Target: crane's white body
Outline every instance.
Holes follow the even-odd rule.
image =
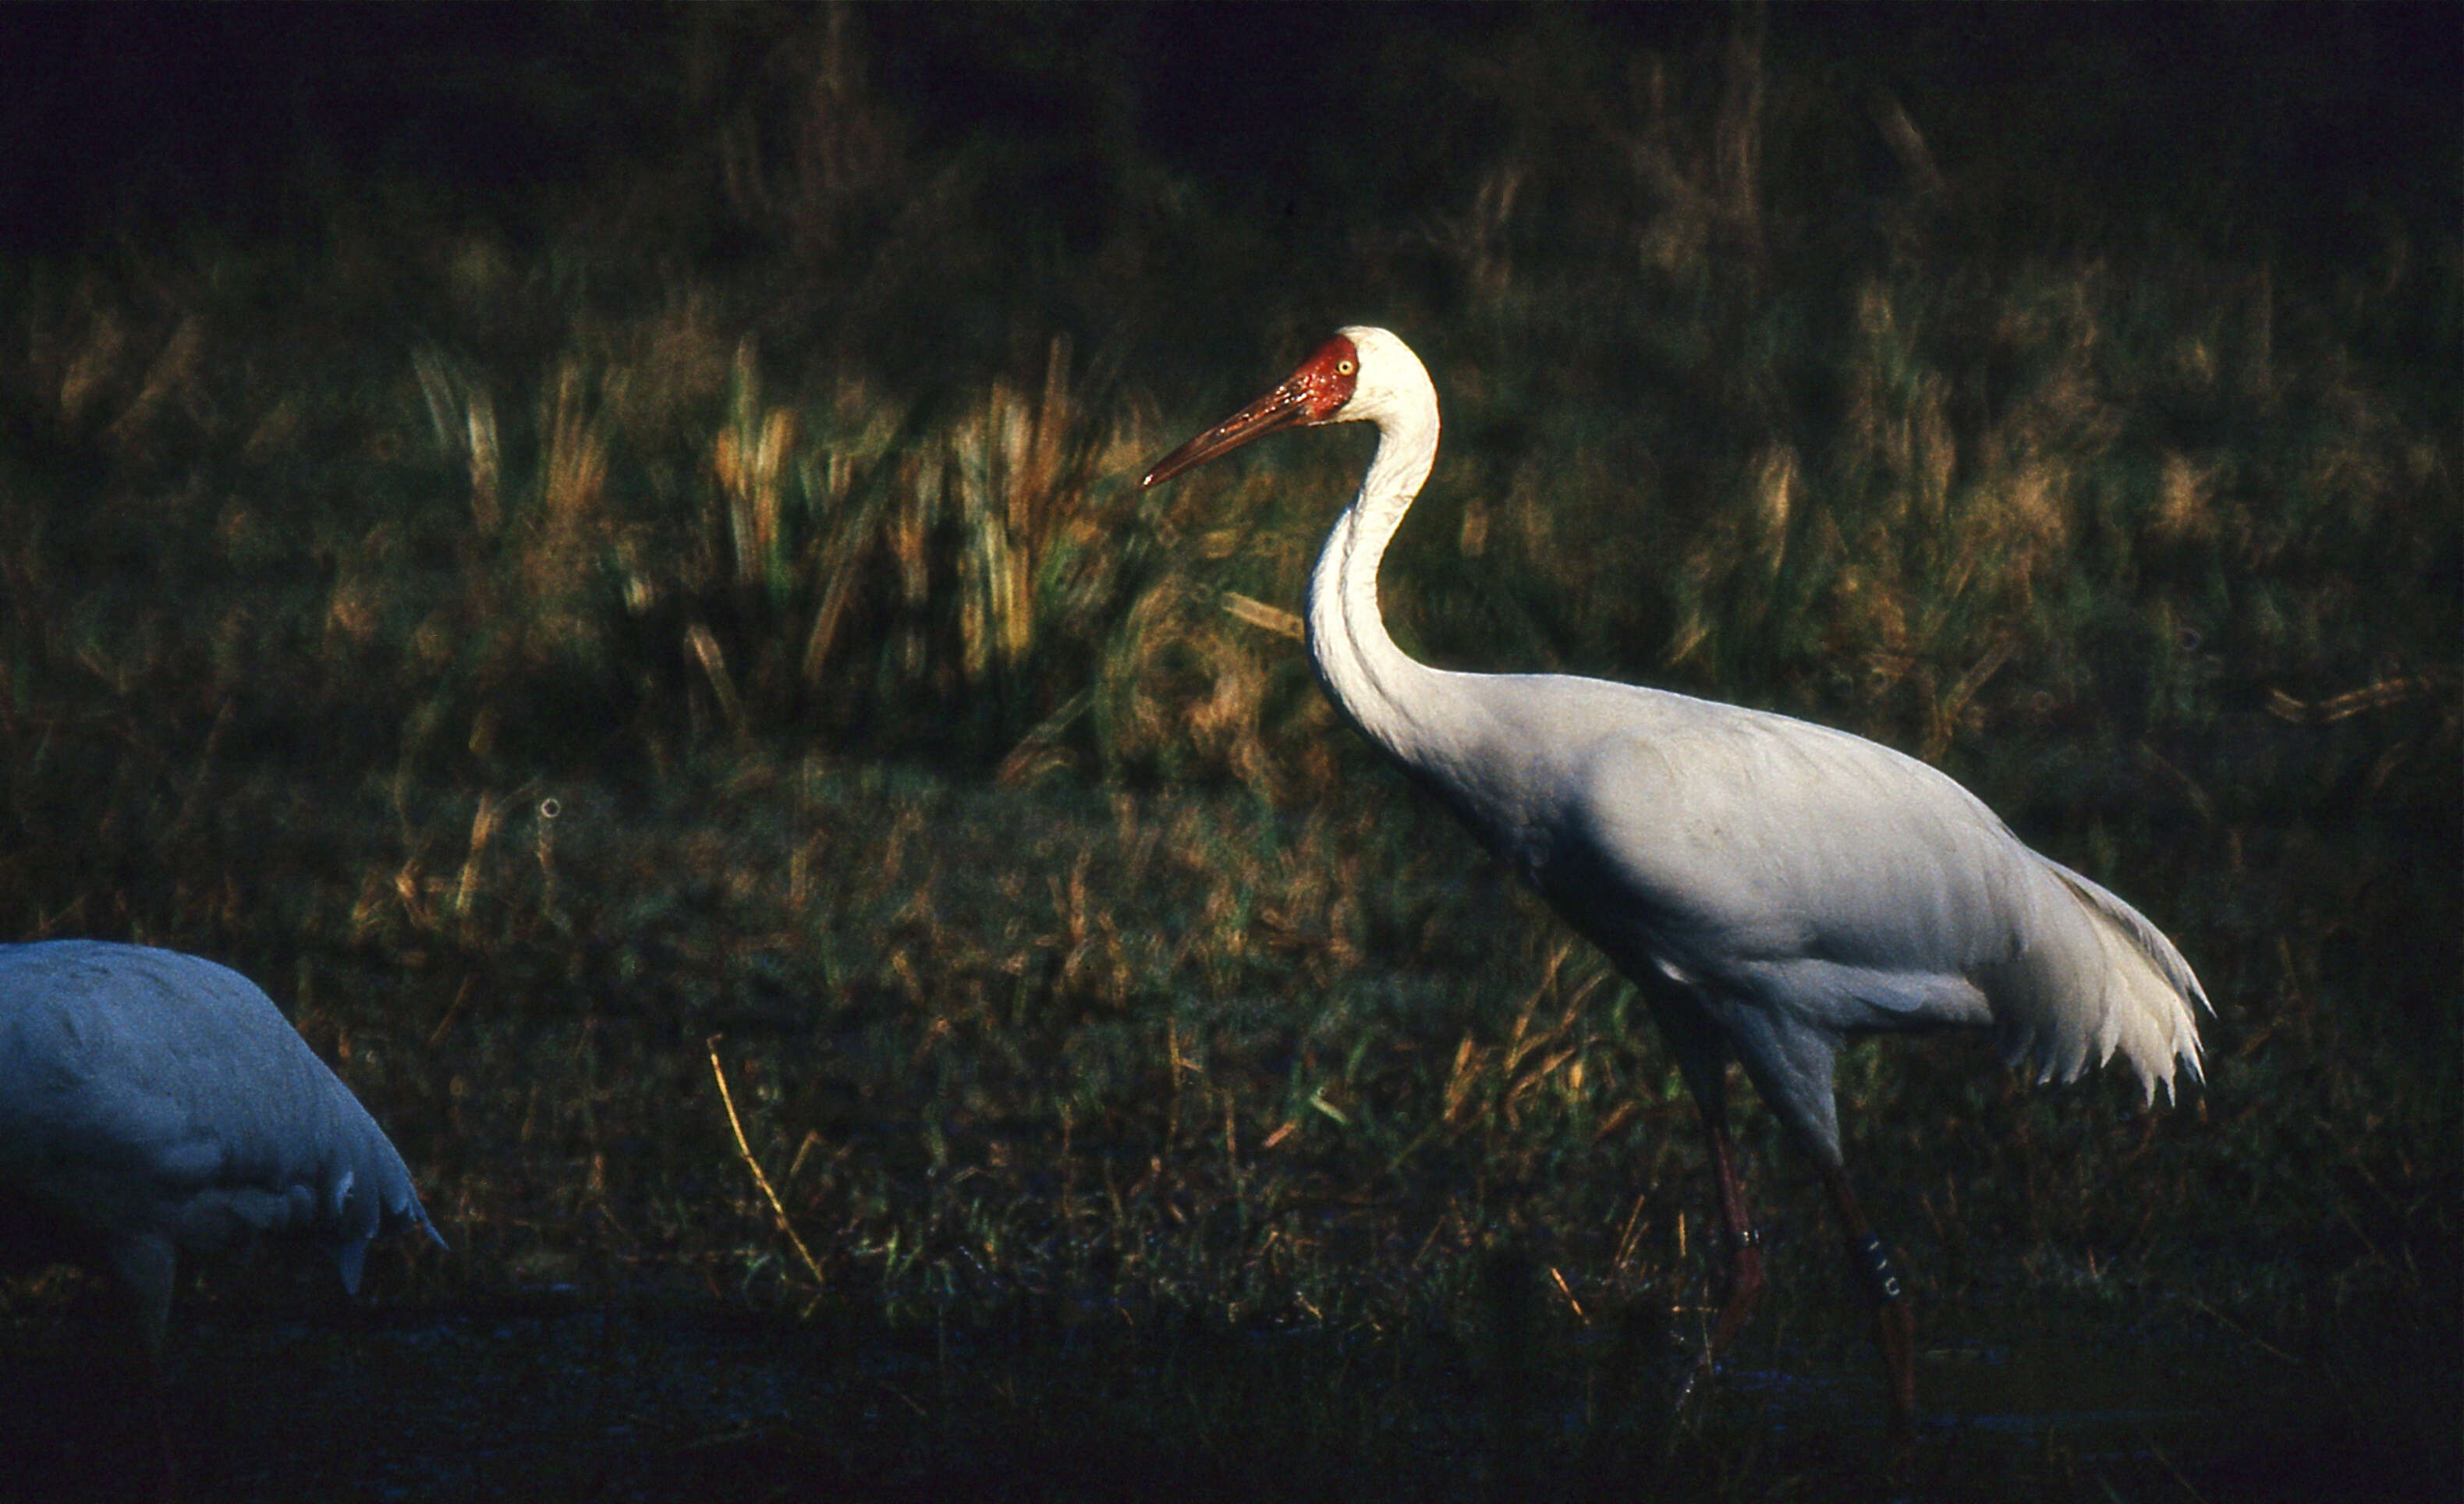
[[[1870,741],[1797,719],[1639,687],[1567,675],[1463,674],[1436,670],[1402,653],[1385,629],[1377,601],[1377,564],[1434,462],[1440,424],[1434,388],[1417,357],[1390,332],[1355,326],[1341,331],[1357,351],[1357,386],[1332,421],[1373,421],[1381,440],[1356,499],[1336,522],[1314,569],[1309,603],[1309,645],[1328,693],[1354,723],[1429,788],[1648,994],[1697,1093],[1717,1098],[1717,1075],[1732,1050],[1766,1100],[1819,1160],[1839,1162],[1832,1062],[1842,1041],[1865,1032],[1945,1026],[1991,1028],[2010,1060],[2062,1080],[2119,1052],[2153,1090],[2199,1068],[2194,1006],[2207,1002],[2187,962],[2155,927],[2111,893],[2024,846],[1984,804],[1942,772]]]
[[[148,1340],[159,1346],[180,1251],[206,1255],[271,1234],[303,1234],[330,1246],[344,1286],[355,1292],[367,1245],[379,1234],[414,1227],[434,1234],[402,1159],[353,1094],[319,1061],[263,991],[234,971],[193,956],[137,945],[69,940],[0,946],[0,1187],[80,1230],[135,1293]]]

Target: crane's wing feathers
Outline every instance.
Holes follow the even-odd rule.
[[[143,1298],[160,1304],[139,1275],[168,1267],[159,1255],[169,1247],[206,1252],[268,1232],[306,1232],[332,1245],[345,1285],[354,1287],[366,1244],[379,1233],[414,1226],[433,1232],[403,1161],[359,1101],[317,1057],[262,990],[233,971],[192,956],[146,947],[86,941],[0,946],[0,1176],[96,1229]]]
[[[2006,1058],[2036,1065],[2040,1078],[2066,1079],[2119,1053],[2136,1069],[2151,1102],[2159,1086],[2171,1090],[2177,1066],[2201,1080],[2200,1050],[2193,1006],[2212,1011],[2204,990],[2176,947],[2134,908],[2082,875],[2032,852],[2040,868],[2057,882],[2071,906],[2046,927],[2048,939],[2006,977],[2012,999],[2002,1038]],[[2093,946],[2079,942],[2083,930]]]
[[[1597,680],[1508,675],[1481,686],[1496,708],[1489,739],[1462,763],[1488,768],[1489,786],[1455,802],[1571,918],[1630,971],[1669,976],[1776,1012],[1778,1025],[1839,1035],[1937,1024],[1992,1027],[2007,1058],[2063,1080],[2119,1052],[2153,1091],[2199,1060],[2193,1006],[2207,1003],[2188,964],[2155,926],[2111,893],[2025,847],[1981,801],[1939,770],[1862,738],[1793,719]]]

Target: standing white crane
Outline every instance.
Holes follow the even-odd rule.
[[[330,1248],[345,1290],[356,1293],[367,1246],[379,1234],[419,1228],[442,1245],[398,1153],[353,1094],[321,1063],[264,992],[238,973],[192,955],[121,943],[65,940],[0,946],[0,1244],[16,1261],[101,1263],[132,1292],[148,1354],[160,1353],[180,1253],[209,1254],[271,1234],[305,1235]]]
[[[1349,326],[1320,347],[1283,384],[1160,460],[1143,480],[1150,487],[1277,429],[1350,421],[1375,423],[1380,439],[1356,498],[1333,525],[1309,583],[1307,642],[1323,686],[1343,713],[1610,958],[1646,998],[1704,1117],[1729,1252],[1726,1294],[1703,1360],[1706,1368],[1725,1353],[1760,1294],[1763,1270],[1727,1128],[1726,1065],[1733,1056],[1818,1171],[1845,1231],[1850,1261],[1875,1304],[1895,1424],[1914,1418],[1913,1320],[1905,1292],[1843,1173],[1834,1086],[1835,1054],[1857,1035],[1964,1026],[1993,1029],[2006,1059],[2065,1081],[2121,1052],[2153,1094],[2200,1063],[2193,1005],[2208,1006],[2194,973],[2164,934],[2116,896],[2024,846],[1984,804],[1941,771],[1868,740],[1790,718],[1591,677],[1443,672],[1408,657],[1388,635],[1377,600],[1378,563],[1433,465],[1441,426],[1434,388],[1419,358],[1390,331]]]

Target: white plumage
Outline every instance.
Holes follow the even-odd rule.
[[[417,1227],[436,1237],[402,1159],[355,1096],[316,1056],[262,990],[231,969],[190,955],[127,944],[68,940],[0,946],[0,1184],[8,1212],[51,1223],[38,1245],[89,1253],[107,1262],[135,1294],[148,1343],[160,1346],[179,1253],[209,1254],[270,1234],[306,1235],[331,1249],[344,1286],[355,1294],[366,1248],[376,1235]]]
[[[1435,391],[1418,357],[1387,330],[1345,328],[1275,389],[1156,464],[1149,486],[1282,427],[1345,421],[1375,423],[1381,439],[1356,498],[1335,522],[1314,570],[1309,600],[1309,648],[1327,692],[1346,715],[1611,959],[1645,994],[1705,1114],[1731,1249],[1729,1291],[1705,1362],[1724,1349],[1754,1303],[1762,1274],[1725,1126],[1725,1068],[1733,1056],[1822,1173],[1876,1304],[1898,1419],[1913,1412],[1911,1325],[1903,1294],[1843,1177],[1833,1082],[1836,1051],[1856,1035],[1952,1026],[1991,1028],[2006,1057],[2044,1078],[2066,1079],[2119,1053],[2153,1092],[2200,1068],[2194,1007],[2207,1002],[2186,961],[2152,924],[2104,889],[2024,846],[1984,804],[1939,770],[1864,739],[1801,720],[1639,687],[1565,675],[1462,674],[1438,670],[1404,655],[1386,631],[1375,592],[1379,561],[1434,463],[1440,426]]]

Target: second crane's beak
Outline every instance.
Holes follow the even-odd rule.
[[[1306,423],[1311,419],[1312,393],[1297,374],[1239,411],[1199,434],[1157,462],[1144,476],[1141,487],[1152,487],[1269,432]]]

